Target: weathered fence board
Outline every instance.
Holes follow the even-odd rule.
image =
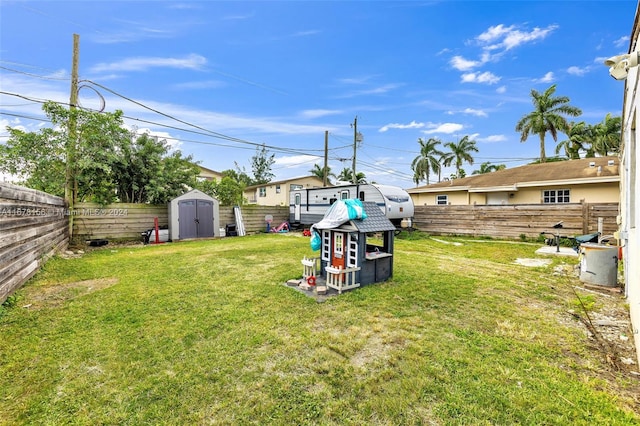
[[[554,232],[553,224],[563,221],[561,234],[570,236],[598,232],[598,218],[603,218],[603,235],[611,235],[617,229],[616,220],[618,209],[618,203],[588,204],[576,204],[548,205],[535,204],[527,205],[467,205],[415,206],[414,227],[422,231],[435,235],[451,235],[490,236],[506,238],[516,238],[522,235],[529,237],[536,237],[542,232]]]
[[[42,192],[5,183],[0,183],[0,302],[4,301],[10,294],[25,283],[39,268],[46,260],[57,252],[65,249],[68,243],[68,219],[63,199]]]
[[[141,233],[153,227],[155,217],[158,221],[160,227],[168,226],[168,207],[164,205],[132,204],[119,203],[102,207],[92,203],[76,203],[74,210],[74,240],[81,241],[96,239],[119,240],[141,240]],[[288,220],[289,214],[288,206],[267,206],[250,205],[241,207],[246,233],[263,232],[266,228],[265,216],[270,214],[273,218],[273,224],[279,224]],[[237,224],[232,206],[219,206],[219,226],[224,229],[228,224]]]

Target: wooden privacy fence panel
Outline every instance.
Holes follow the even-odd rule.
[[[610,235],[617,230],[616,219],[618,208],[618,203],[607,203],[595,204],[578,203],[547,205],[543,204],[519,205],[459,205],[415,206],[414,227],[421,231],[436,235],[452,235],[489,236],[503,238],[516,238],[523,234],[529,237],[536,237],[542,232],[554,232],[553,225],[561,221],[563,222],[562,235],[571,236],[597,232],[599,216],[603,218],[603,235]]]
[[[160,227],[168,227],[168,205],[131,204],[117,203],[102,207],[92,203],[76,203],[74,210],[74,226],[73,239],[80,241],[95,239],[120,240],[141,240],[141,233],[153,227],[156,216]],[[289,206],[267,206],[250,205],[241,207],[246,233],[266,231],[265,215],[272,215],[274,226],[288,220],[289,214]],[[224,229],[227,224],[235,224],[236,220],[231,206],[219,206],[219,226]]]
[[[43,263],[50,257],[57,252],[65,249],[68,243],[68,213],[63,199],[38,191],[5,183],[0,184],[0,303],[6,300],[9,295],[24,284],[29,278],[35,274]]]
[[[140,240],[142,232],[154,227],[155,218],[157,217],[159,226],[164,227],[168,226],[168,205],[159,205],[124,203],[120,203],[103,206],[93,203],[76,203],[74,209],[73,240],[84,240],[96,239],[119,240]]]
[[[244,221],[244,226],[247,233],[266,232],[266,227],[265,216],[270,215],[273,217],[272,226],[275,227],[279,225],[283,222],[289,220],[289,206],[273,206],[251,205],[246,205],[241,207],[241,210]],[[230,209],[230,222],[220,222],[221,226],[227,223],[236,223],[232,207],[220,207],[220,216],[223,217],[223,209]]]

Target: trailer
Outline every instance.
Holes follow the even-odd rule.
[[[322,220],[327,209],[336,201],[342,199],[360,199],[361,201],[374,202],[397,228],[413,226],[414,207],[411,197],[404,189],[395,186],[374,184],[351,184],[331,187],[324,187],[290,190],[290,222],[292,226],[297,227],[309,226]]]

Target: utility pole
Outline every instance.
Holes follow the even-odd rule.
[[[73,34],[73,48],[71,77],[70,100],[70,108],[68,136],[66,151],[65,190],[65,199],[68,205],[69,223],[69,240],[73,235],[73,211],[75,202],[77,198],[77,180],[75,166],[76,162],[77,138],[75,113],[74,112],[78,102],[78,76],[79,54],[79,34]]]
[[[323,187],[326,187],[328,182],[328,151],[328,131],[325,131],[325,137],[324,158],[323,179]]]
[[[357,143],[362,141],[362,134],[357,132],[357,116],[356,116],[352,125],[354,129],[354,140],[353,149],[352,172],[352,178],[353,184],[357,184],[358,180],[356,174],[356,153]]]

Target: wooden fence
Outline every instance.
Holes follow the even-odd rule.
[[[38,191],[5,183],[0,184],[0,303],[5,301],[12,292],[23,285],[28,279],[36,273],[41,265],[51,256],[57,252],[65,249],[68,243],[68,217],[63,199]]]
[[[157,218],[160,227],[168,226],[168,205],[130,204],[114,204],[102,207],[96,204],[88,203],[77,203],[74,210],[74,226],[73,239],[77,242],[95,239],[120,240],[141,240],[141,233],[153,227],[155,218]],[[241,208],[246,233],[254,233],[266,230],[265,215],[272,215],[274,226],[288,220],[289,214],[289,206],[270,206],[248,205]],[[234,214],[233,207],[222,205],[219,209],[219,223],[221,228],[225,228],[227,224],[235,224],[236,220]]]
[[[522,235],[529,237],[536,237],[542,232],[554,232],[553,225],[561,221],[563,226],[560,232],[562,235],[573,236],[598,232],[598,219],[602,220],[604,235],[610,235],[617,230],[616,217],[618,213],[618,203],[578,203],[570,204],[542,205],[538,204],[524,205],[461,205],[415,206],[414,227],[424,232],[435,235],[491,236],[501,238],[517,238]]]

